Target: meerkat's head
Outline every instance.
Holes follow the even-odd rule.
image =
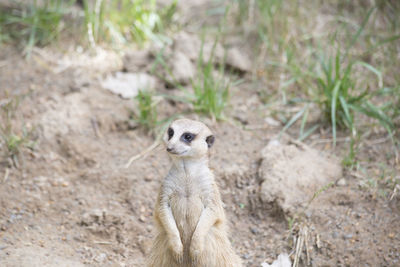
[[[209,148],[213,145],[215,138],[208,127],[204,124],[198,121],[191,120],[187,119],[181,119],[173,121],[164,135],[164,140],[166,147],[167,152],[174,157],[199,157],[207,155]]]

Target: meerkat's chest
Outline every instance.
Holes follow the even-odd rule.
[[[193,178],[194,179],[183,179],[176,183],[173,191],[170,196],[169,203],[176,222],[179,230],[183,238],[185,239],[190,237],[196,226],[200,216],[208,201],[212,188],[211,184],[201,180]]]
[[[172,197],[182,201],[190,202],[195,201],[206,202],[210,195],[213,188],[212,184],[211,179],[207,179],[207,177],[199,176],[186,177],[182,175],[181,177],[177,177],[173,184]]]

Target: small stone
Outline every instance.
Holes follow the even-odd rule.
[[[347,182],[346,184],[346,179],[344,178],[339,179],[336,183],[337,185],[338,186],[346,186]]]
[[[173,79],[179,83],[183,85],[189,84],[192,78],[194,77],[195,73],[195,69],[192,63],[188,57],[184,54],[180,52],[175,52],[172,58],[172,71]]]
[[[259,230],[258,229],[254,227],[250,227],[250,231],[254,234],[255,234],[255,235],[259,233]]]
[[[139,90],[151,90],[155,88],[156,84],[156,78],[146,73],[126,73],[118,72],[113,75],[109,75],[101,82],[101,86],[105,89],[111,91],[112,93],[120,95],[123,98],[130,99],[134,97],[138,94]]]
[[[105,253],[101,253],[96,257],[95,258],[96,261],[101,263],[105,261],[107,259],[107,255]]]
[[[282,124],[280,122],[276,120],[271,117],[267,117],[264,119],[265,123],[266,123],[270,126],[274,127],[278,127]]]
[[[145,216],[144,215],[140,215],[139,220],[141,222],[145,222],[146,220]]]
[[[244,125],[247,125],[248,124],[248,120],[246,114],[247,113],[241,112],[237,112],[234,116],[234,118],[238,120],[238,121]]]
[[[137,121],[133,120],[128,120],[127,123],[127,128],[128,130],[132,130],[136,129],[139,125],[139,123]]]
[[[312,211],[311,210],[307,210],[306,212],[305,210],[305,214],[307,218],[311,218],[312,214]]]
[[[251,71],[252,64],[248,56],[244,55],[238,48],[230,48],[227,52],[227,56],[226,61],[227,65],[242,72],[247,72]]]
[[[139,242],[138,243],[140,251],[145,255],[147,255],[150,251],[152,245],[152,241],[150,239],[146,238],[139,238]]]
[[[280,146],[281,146],[281,144],[279,140],[277,139],[271,139],[268,144],[267,146],[269,147]]]
[[[128,72],[135,72],[144,71],[151,61],[151,55],[150,51],[146,50],[137,50],[135,51],[131,51],[126,54],[123,59],[123,68]]]
[[[345,236],[344,234],[344,239],[351,239],[353,236],[353,234],[346,234]]]
[[[145,181],[148,182],[152,181],[153,180],[153,176],[151,175],[146,175],[144,178]]]

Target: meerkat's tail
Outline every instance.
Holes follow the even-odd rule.
[[[195,266],[200,267],[212,266],[225,267],[242,267],[242,263],[240,258],[234,251],[224,231],[220,231],[217,229],[211,229],[208,235],[206,236],[204,253],[202,253],[201,257],[198,262]]]
[[[169,250],[168,241],[167,236],[163,233],[159,233],[156,237],[154,241],[153,246],[148,257],[147,258],[146,266],[149,267],[181,267],[181,265],[177,263],[171,254]]]

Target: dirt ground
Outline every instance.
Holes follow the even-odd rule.
[[[71,67],[59,70],[39,56],[26,60],[15,47],[5,46],[0,51],[0,99],[22,98],[12,122],[16,128],[25,126],[33,130],[33,139],[37,141],[34,149],[24,148],[20,155],[18,168],[10,166],[10,160],[3,156],[0,160],[0,266],[142,266],[152,241],[154,228],[152,213],[159,185],[169,168],[169,160],[161,145],[125,169],[127,160],[153,144],[154,138],[141,129],[129,127],[127,122],[134,105],[134,101],[124,99],[100,87],[99,77],[123,68],[119,65],[106,64],[104,69],[99,70],[92,66]],[[216,134],[216,143],[211,154],[211,165],[220,187],[231,230],[230,238],[236,251],[242,258],[245,266],[260,266],[264,262],[272,262],[282,252],[290,253],[293,260],[297,240],[301,237],[307,240],[301,257],[300,266],[337,266],[400,266],[400,197],[382,197],[378,191],[365,186],[366,180],[344,171],[342,183],[336,184],[319,195],[289,229],[289,221],[294,217],[260,201],[261,182],[259,175],[261,151],[283,127],[277,126],[255,127],[251,131],[227,122],[215,123],[205,120]],[[245,82],[232,89],[231,113],[239,112],[248,125],[265,125],[263,116],[256,107],[262,101],[249,83]],[[387,143],[362,147],[361,156],[372,161],[387,162],[389,166],[395,166],[394,159],[386,157]],[[159,107],[160,116],[166,117],[186,109],[172,101],[162,101]],[[324,153],[342,155],[344,148],[333,149],[324,142],[316,142],[312,139],[305,143]],[[320,132],[317,138],[324,139]],[[167,93],[172,90],[160,89]],[[188,117],[198,118],[193,114]]]

